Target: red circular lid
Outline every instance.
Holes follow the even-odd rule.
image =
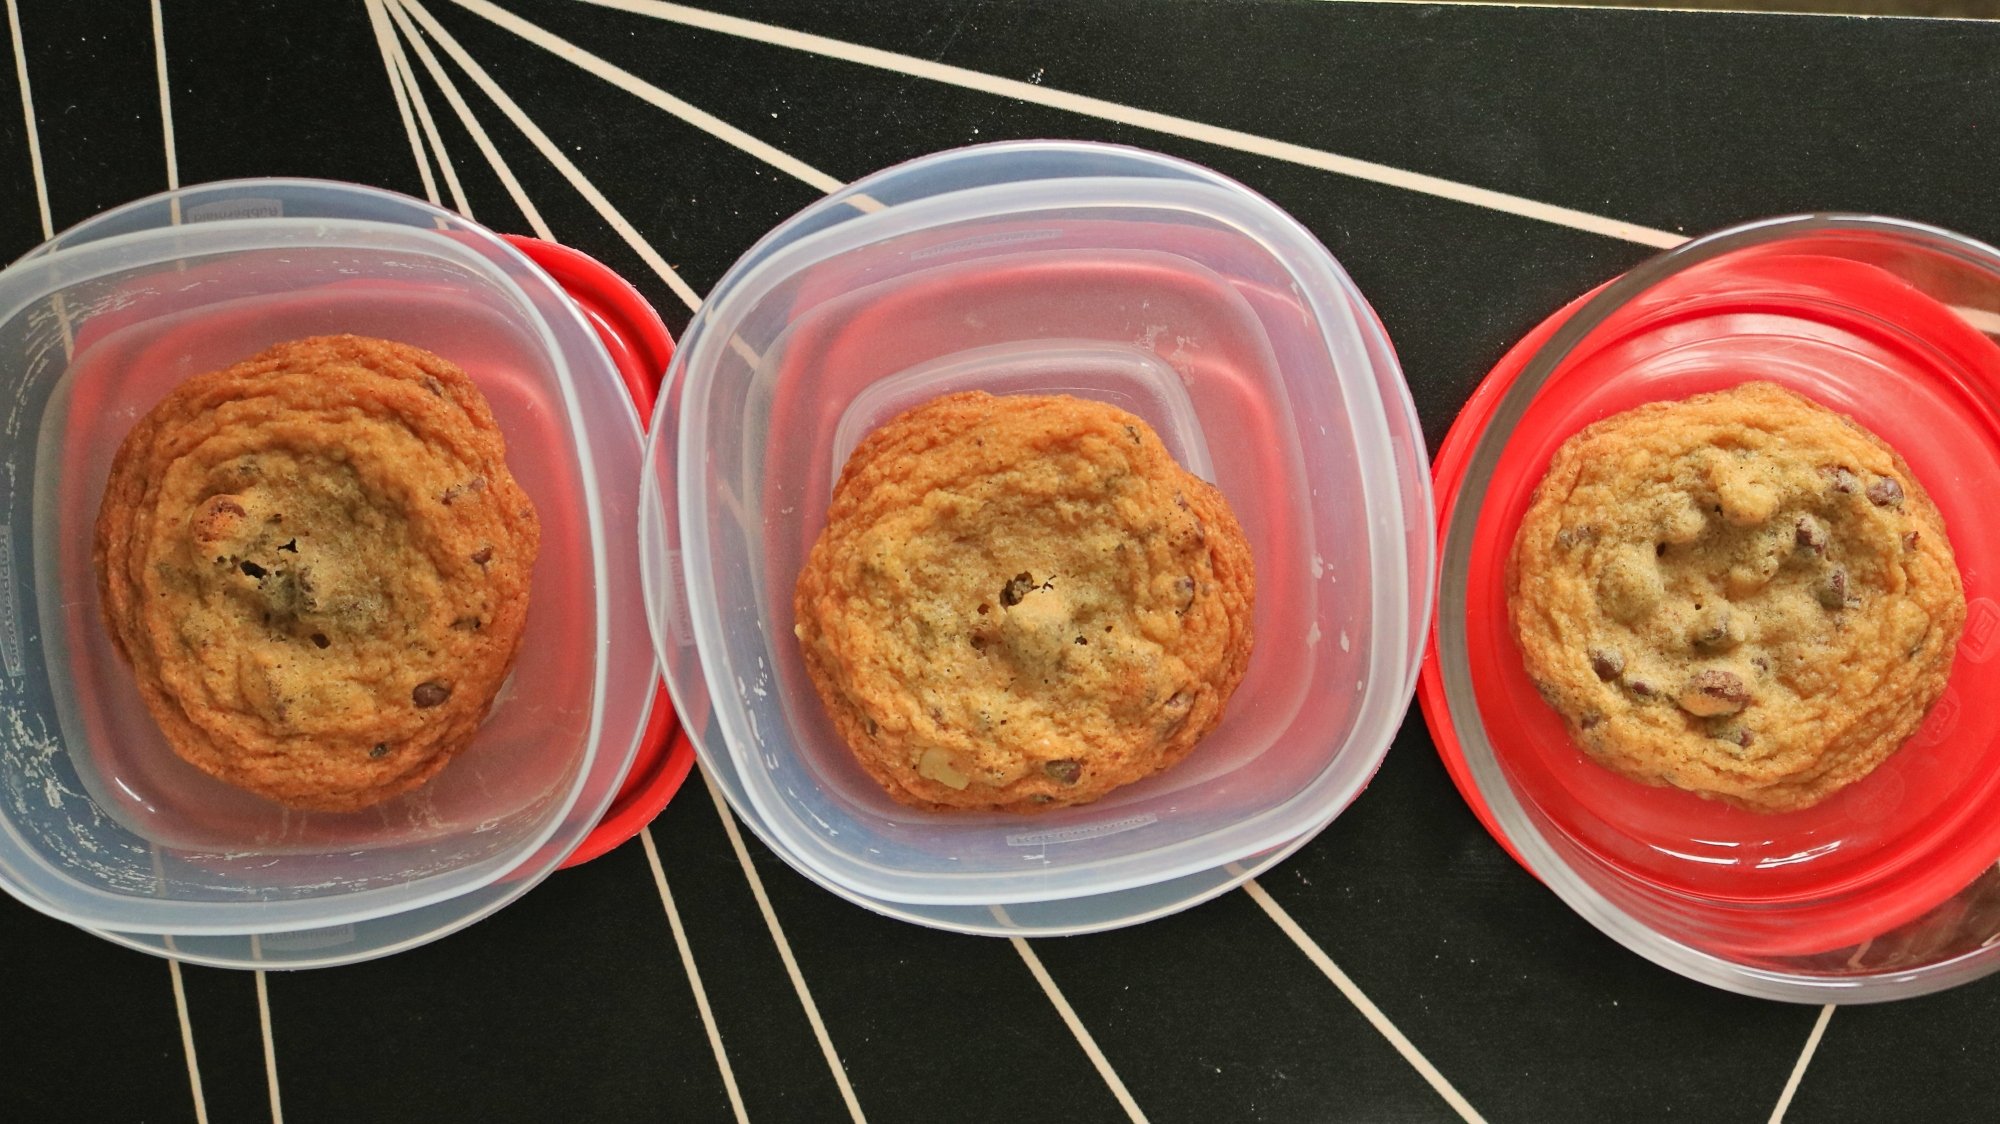
[[[674,342],[655,310],[636,289],[603,264],[573,248],[521,235],[502,236],[547,272],[577,304],[611,356],[634,401],[642,426],[649,422],[657,392],[672,355]],[[561,864],[565,868],[588,862],[632,838],[668,804],[689,773],[695,755],[686,738],[674,739],[677,725],[672,702],[663,683],[657,691],[648,723],[621,788],[599,823]]]
[[[1959,314],[1883,268],[1842,257],[1802,252],[1779,242],[1707,261],[1628,301],[1565,356],[1515,425],[1487,487],[1469,558],[1465,636],[1479,719],[1519,799],[1608,870],[1702,918],[1701,945],[1724,955],[1791,956],[1847,947],[1923,915],[1971,882],[2000,852],[2000,708],[1964,707],[1960,701],[2000,692],[2000,572],[2000,523],[1983,516],[2000,451],[2000,349]],[[1855,418],[1901,452],[1943,513],[1965,584],[1969,615],[1947,691],[1903,748],[1869,776],[1810,809],[1759,815],[1674,789],[1639,785],[1593,763],[1571,744],[1560,721],[1531,688],[1508,623],[1504,574],[1515,530],[1557,445],[1594,420],[1640,405],[1751,380],[1776,381]],[[1449,526],[1470,457],[1502,398],[1536,353],[1595,292],[1558,311],[1512,349],[1479,386],[1441,445],[1433,467],[1442,536]],[[1447,705],[1434,623],[1419,681],[1420,706],[1451,777],[1488,831],[1520,860],[1472,778]]]

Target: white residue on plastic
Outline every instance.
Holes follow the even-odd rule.
[[[1306,642],[1309,647],[1314,647],[1321,640],[1322,634],[1317,621],[1314,621],[1311,626],[1307,635]]]
[[[42,732],[30,727],[19,708],[9,707],[4,710],[6,742],[20,758],[23,779],[29,784],[39,783],[45,803],[52,808],[62,808],[64,795],[71,794],[54,768],[54,758],[61,748],[57,742]],[[22,807],[17,793],[16,807]]]
[[[516,673],[511,670],[495,693],[494,698],[489,707],[486,717],[482,719],[482,725],[491,720],[496,713],[500,712],[505,704],[514,694],[516,683]]]
[[[1193,354],[1200,346],[1186,336],[1176,336],[1174,350],[1165,357],[1167,361],[1185,381],[1192,385],[1193,381]]]
[[[1005,835],[1004,841],[1008,847],[1045,849],[1048,844],[1072,843],[1119,833],[1151,825],[1159,821],[1159,816],[1151,812],[1121,818],[1064,828]],[[951,861],[958,861],[958,856],[951,856]]]
[[[126,841],[128,834],[107,824],[107,817],[88,796],[71,785],[61,766],[64,750],[60,740],[49,731],[46,720],[15,705],[0,705],[0,740],[9,761],[0,774],[4,800],[17,827],[41,857],[104,889],[149,895],[158,885],[147,850]],[[61,816],[46,814],[59,809]]]
[[[1343,652],[1351,650],[1351,645],[1350,638],[1347,632],[1343,629],[1339,635],[1339,643],[1340,647]]]
[[[433,802],[431,790],[426,787],[415,790],[399,802],[404,811],[410,826],[438,833],[448,826],[444,818],[440,815]]]
[[[1326,568],[1322,556],[1315,552],[1311,559],[1310,566],[1312,577],[1316,580],[1324,575]]]

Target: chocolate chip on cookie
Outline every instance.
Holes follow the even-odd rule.
[[[1591,650],[1590,659],[1592,669],[1599,679],[1607,681],[1615,679],[1620,675],[1624,667],[1623,655],[1615,649],[1600,648]]]
[[[1741,678],[1732,672],[1716,669],[1703,669],[1692,676],[1679,695],[1677,700],[1682,708],[1695,715],[1705,717],[1737,713],[1750,703],[1751,697]]]

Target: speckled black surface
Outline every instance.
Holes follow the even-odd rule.
[[[1808,209],[1874,209],[2000,240],[2000,25],[1657,12],[1311,3],[717,0],[717,11],[1258,134],[1673,231],[1696,233],[1756,216]],[[1819,1011],[1727,996],[1654,968],[1598,934],[1511,863],[1464,809],[1413,715],[1370,790],[1335,825],[1260,883],[1487,1121],[1769,1120]],[[729,1096],[644,854],[636,842],[546,883],[496,917],[434,944],[368,965],[267,977],[274,1098],[254,976],[189,966],[180,975],[208,1120],[346,1121],[731,1120]],[[841,180],[945,146],[1018,137],[1082,137],[1141,144],[1203,162],[1243,181],[1301,218],[1351,271],[1394,337],[1433,445],[1484,370],[1542,315],[1652,252],[1643,246],[1175,137],[582,3],[503,1],[505,6]],[[1136,929],[1031,946],[1138,1106],[1153,1121],[1445,1121],[1459,1116],[1246,894],[1236,894]],[[868,914],[814,887],[751,841],[750,852],[861,1112],[874,1121],[1118,1120],[1126,1113],[1011,943],[931,932]],[[423,190],[362,1],[161,0],[180,180],[289,173]],[[173,982],[166,963],[122,950],[0,900],[1,1120],[193,1120],[197,1112]],[[817,196],[814,190],[444,0],[427,6],[699,292],[764,231]],[[849,1111],[708,794],[695,780],[652,827],[747,1117],[762,1121],[835,1121]],[[168,182],[148,6],[17,0],[53,223],[58,228]],[[1835,1013],[1789,1107],[1788,1121],[1990,1120],[2000,1099],[2000,980],[1936,997]],[[462,74],[458,84],[556,237],[604,259],[642,287],[678,334],[688,310]],[[0,68],[0,258],[26,251],[43,236],[14,67]],[[428,77],[425,90],[476,217],[503,230],[527,230],[525,219]]]

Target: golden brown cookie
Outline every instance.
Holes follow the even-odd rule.
[[[839,733],[868,772],[897,800],[920,807],[1028,811],[1084,803],[1179,762],[1217,724],[1249,661],[1254,585],[1252,558],[1240,527],[1220,492],[1181,468],[1144,421],[1106,404],[1064,396],[992,396],[973,391],[940,398],[893,419],[862,441],[843,469],[824,528],[795,587],[795,614],[806,667]]]
[[[135,425],[116,453],[99,514],[94,555],[107,627],[154,718],[179,756],[226,782],[297,808],[342,811],[368,806],[422,784],[471,741],[519,648],[539,536],[536,511],[507,469],[503,439],[482,396],[459,367],[418,348],[382,340],[336,335],[285,343],[229,368],[188,379]]]
[[[1671,785],[1752,810],[1778,812],[1806,808],[1870,773],[1912,734],[1946,686],[1966,608],[1960,578],[1938,511],[1899,455],[1852,420],[1772,384],[1748,383],[1730,390],[1642,406],[1588,426],[1560,447],[1519,529],[1509,567],[1509,606],[1528,672],[1588,755],[1634,780]]]

